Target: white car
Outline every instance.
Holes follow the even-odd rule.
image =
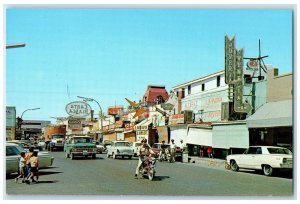
[[[137,156],[137,151],[138,147],[143,143],[140,142],[134,142],[131,144],[131,148],[134,156]],[[148,143],[146,145],[150,148],[151,148]]]
[[[292,170],[293,166],[293,158],[292,153],[289,149],[281,147],[273,146],[251,146],[242,154],[238,154],[228,155],[226,159],[227,165],[234,171],[238,171],[240,168],[243,169],[262,170],[266,176],[271,176],[275,170]]]
[[[107,157],[108,159],[111,155],[114,160],[117,156],[124,158],[124,157],[128,157],[130,159],[132,158],[133,154],[132,150],[130,146],[130,143],[126,141],[113,141],[111,145],[107,146]]]
[[[21,152],[25,152],[28,150],[26,150],[19,145],[17,144],[10,143],[6,143],[6,174],[17,173],[19,169],[19,162],[21,155],[20,157]],[[50,156],[48,152],[40,152],[39,150],[38,154],[39,164],[39,168],[45,168],[53,165],[54,157]]]

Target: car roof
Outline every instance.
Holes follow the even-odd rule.
[[[81,137],[88,138],[92,138],[88,136],[83,136],[75,135],[77,136],[72,136],[72,138],[83,138]]]
[[[11,142],[7,141],[9,142],[6,142],[6,146],[20,146],[18,144]]]
[[[249,147],[258,147],[271,148],[282,148],[287,149],[285,147],[275,146],[259,145],[254,145]]]

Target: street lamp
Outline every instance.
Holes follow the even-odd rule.
[[[25,112],[31,110],[37,110],[41,108],[33,108],[31,109],[27,109],[22,112],[24,113],[22,113],[20,118],[18,118],[18,127],[21,134],[23,133],[21,132],[22,130],[22,125],[23,119],[22,118]]]
[[[41,108],[34,108],[32,109],[27,109],[24,111],[23,112],[21,115],[21,120],[23,116],[23,115],[26,111],[33,110],[37,110]]]
[[[102,132],[103,125],[102,122],[103,122],[102,117],[102,113],[103,115],[102,109],[99,103],[99,102],[92,98],[83,97],[81,96],[76,96],[79,98],[83,99],[84,102],[88,102],[86,101],[93,102],[93,101],[96,102],[98,104],[100,112],[99,110],[99,121],[101,117],[101,126],[100,127]]]
[[[6,45],[6,49],[17,48],[25,47],[26,44],[24,43],[20,43],[16,44],[12,44]]]

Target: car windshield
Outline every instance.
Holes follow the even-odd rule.
[[[135,143],[135,147],[137,147],[141,145],[141,143]]]
[[[127,142],[119,142],[115,143],[115,146],[129,146],[131,145]]]
[[[64,135],[52,135],[52,139],[64,139]]]
[[[292,154],[292,153],[289,149],[283,148],[269,147],[271,148],[267,148],[270,154]]]
[[[25,152],[23,148],[19,146],[6,146],[6,156],[10,156],[19,155],[22,153],[20,152]]]
[[[89,138],[74,138],[74,143],[90,143],[91,141],[91,139]]]

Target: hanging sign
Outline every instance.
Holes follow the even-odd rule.
[[[89,115],[91,111],[91,109],[90,105],[84,102],[80,101],[74,101],[76,102],[72,102],[66,105],[65,109],[68,115],[75,117],[83,117]]]

